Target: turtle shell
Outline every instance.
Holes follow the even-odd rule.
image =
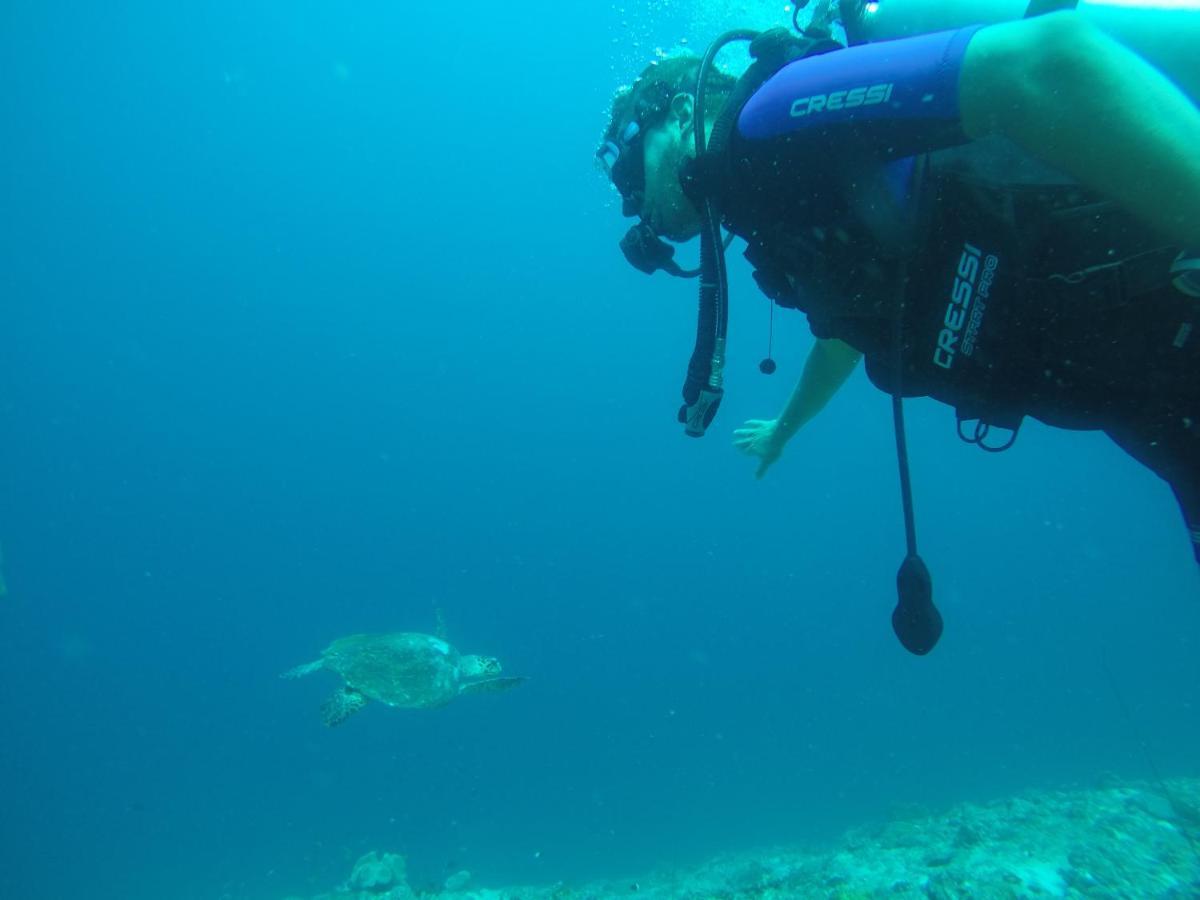
[[[354,635],[339,639],[329,646],[322,655],[325,667],[337,672],[347,684],[369,698],[394,707],[425,708],[444,705],[456,697],[460,689],[460,654],[440,638],[417,633],[393,633],[378,635]]]

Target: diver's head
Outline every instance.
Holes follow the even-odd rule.
[[[596,156],[623,198],[623,214],[640,217],[655,233],[674,241],[685,241],[700,232],[701,216],[685,195],[679,178],[682,165],[695,154],[695,91],[700,62],[696,57],[675,57],[657,62],[646,68],[631,88],[621,91],[614,100],[611,121]],[[707,80],[705,100],[709,129],[735,81],[732,77],[711,69]]]

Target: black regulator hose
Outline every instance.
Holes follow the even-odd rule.
[[[711,196],[706,191],[700,203],[701,272],[698,305],[697,337],[683,391],[685,406],[679,413],[689,435],[700,437],[715,415],[723,394],[722,384],[728,321],[728,285],[719,215]],[[708,149],[705,131],[706,113],[706,86],[709,73],[718,52],[730,43],[741,40],[752,41],[760,32],[742,29],[725,33],[709,46],[700,64],[695,91],[693,124],[696,163],[702,166]],[[732,125],[718,122],[715,128],[728,129]],[[719,138],[714,130],[714,141]]]

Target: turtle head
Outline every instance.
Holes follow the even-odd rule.
[[[497,658],[475,655],[462,656],[460,667],[461,674],[467,677],[490,677],[498,675],[502,669],[500,662]]]

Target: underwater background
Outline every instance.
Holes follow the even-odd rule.
[[[674,418],[695,322],[694,283],[641,275],[621,260],[619,200],[592,163],[614,89],[683,37],[697,50],[729,26],[789,21],[781,4],[666,2],[634,5],[245,2],[81,4],[9,0],[0,7],[0,206],[0,539],[4,560],[0,642],[0,896],[14,900],[275,898],[332,887],[368,849],[402,852],[414,887],[466,868],[489,884],[615,876],[764,844],[821,840],[900,804],[944,805],[1102,778],[1196,774],[1200,581],[1170,490],[1101,437],[1026,425],[1010,452],[988,456],[955,439],[953,411],[924,400],[907,403],[920,542],[947,625],[941,645],[926,659],[908,656],[890,633],[895,574],[904,548],[889,400],[858,375],[761,483],[728,437],[743,420],[777,413],[812,340],[801,315],[775,316],[776,376],[760,376],[769,309],[734,251],[727,400],[705,440],[687,440]],[[507,673],[531,678],[520,690],[412,712],[373,705],[333,731],[320,724],[319,705],[339,682],[327,673],[294,683],[277,677],[346,633],[437,629],[461,650],[499,656]]]

